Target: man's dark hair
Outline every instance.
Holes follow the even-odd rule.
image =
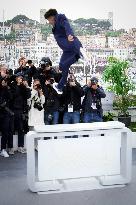
[[[32,60],[28,60],[27,62],[28,64],[32,64]]]
[[[45,14],[44,16],[46,20],[47,19],[52,16],[56,16],[57,12],[58,13],[56,9],[49,9]]]

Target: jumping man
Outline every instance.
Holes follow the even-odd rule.
[[[52,26],[53,26],[52,31],[59,47],[63,50],[63,53],[60,60],[59,67],[59,68],[62,72],[62,76],[58,84],[56,83],[53,84],[53,88],[57,91],[58,94],[62,94],[62,91],[65,84],[66,84],[70,66],[76,62],[80,58],[84,58],[86,62],[88,59],[82,47],[82,45],[78,38],[75,36],[71,27],[68,20],[64,14],[58,14],[57,10],[55,9],[51,9],[47,11],[44,16]]]

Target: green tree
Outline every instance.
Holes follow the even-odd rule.
[[[98,23],[98,27],[102,28],[104,30],[109,30],[110,26],[111,28],[111,23],[108,21],[99,21]]]
[[[132,106],[132,102],[130,99],[130,91],[133,91],[134,89],[134,85],[131,81],[130,77],[128,75],[128,68],[129,66],[127,61],[122,61],[117,59],[113,57],[110,57],[108,63],[105,70],[103,74],[103,77],[104,81],[109,83],[109,85],[108,89],[116,94],[117,98],[115,105],[119,110],[119,115],[128,116],[128,107],[131,106]]]
[[[122,31],[120,30],[116,31],[108,31],[106,34],[106,36],[111,37],[119,37],[122,33]]]
[[[98,24],[98,20],[94,18],[89,18],[88,20],[87,18],[87,23],[91,25],[96,24]]]
[[[80,19],[76,19],[74,22],[74,23],[82,25],[85,25],[87,22],[87,20],[83,18],[78,18]]]
[[[19,23],[20,24],[24,23],[30,19],[24,15],[18,15],[16,16],[12,19],[12,23],[17,24]]]

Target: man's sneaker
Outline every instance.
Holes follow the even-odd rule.
[[[6,150],[4,149],[3,149],[0,154],[2,156],[6,158],[10,157],[9,156]]]
[[[10,154],[8,155],[14,155],[14,149],[12,148],[10,148],[8,153]]]
[[[53,83],[53,87],[56,92],[61,95],[63,93],[62,90],[58,89],[58,83]]]
[[[20,153],[25,154],[26,153],[26,149],[23,147],[18,147],[18,150],[16,150]]]

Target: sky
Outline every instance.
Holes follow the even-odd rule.
[[[3,15],[3,8],[4,10],[5,16],[5,20],[10,19],[19,14],[23,14],[35,20],[39,21],[40,17],[40,8],[44,9],[55,8],[61,13],[65,13],[66,15],[69,19],[86,18],[93,18],[104,19],[108,18],[108,12],[113,12],[114,16],[114,29],[124,28],[127,29],[136,27],[136,0],[0,0],[0,21],[2,21]]]

